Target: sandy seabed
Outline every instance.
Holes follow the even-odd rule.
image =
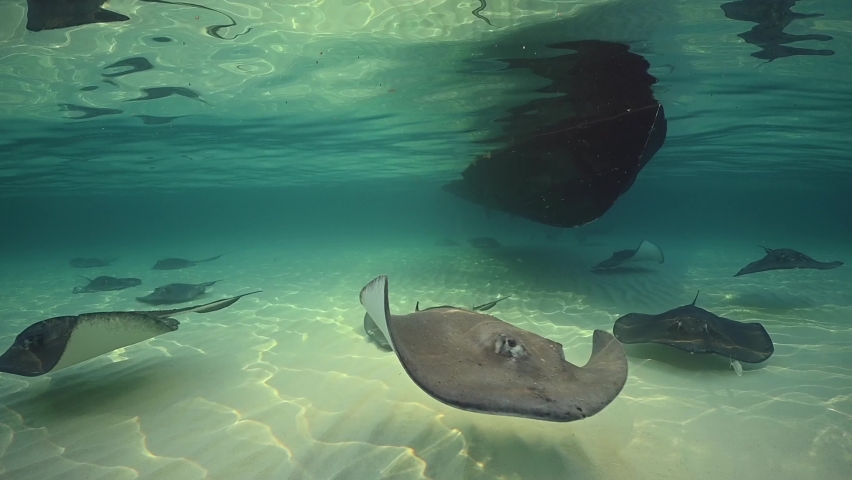
[[[610,239],[600,245],[510,243],[493,252],[462,247],[356,247],[320,251],[269,248],[235,252],[213,262],[180,271],[150,271],[154,258],[134,253],[103,269],[74,270],[64,258],[5,260],[0,275],[0,348],[5,349],[23,328],[43,318],[93,311],[145,308],[133,299],[164,283],[225,279],[195,304],[257,289],[264,290],[216,313],[182,315],[179,330],[55,373],[30,379],[0,373],[0,476],[3,480],[154,479],[573,479],[795,479],[848,480],[852,473],[852,267],[830,271],[782,271],[732,278],[734,272],[763,253],[752,245],[717,248],[662,244],[668,261],[647,271],[606,275],[589,274],[590,265],[637,241]],[[690,302],[700,288],[697,305],[734,320],[762,322],[777,348],[766,364],[737,376],[726,359],[647,349],[631,350],[629,379],[619,398],[596,416],[573,423],[553,423],[464,412],[435,401],[411,382],[394,355],[380,350],[363,332],[359,289],[378,274],[389,274],[391,311],[410,312],[416,304],[469,306],[512,294],[488,313],[563,344],[567,360],[582,366],[590,354],[593,329],[610,329],[616,318],[631,311],[657,313]],[[76,275],[140,276],[144,285],[117,292],[71,295]],[[841,260],[851,252],[807,251],[818,260]]]

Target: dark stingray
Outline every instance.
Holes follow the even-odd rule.
[[[79,257],[73,259],[69,261],[70,266],[77,268],[83,268],[104,267],[109,266],[112,262],[116,260],[115,258],[106,258],[102,259],[98,258],[83,258]]]
[[[789,269],[812,269],[825,270],[837,268],[843,265],[843,262],[838,261],[828,262],[821,262],[797,251],[790,249],[771,249],[761,246],[766,252],[766,256],[759,260],[752,262],[735,274],[734,277],[760,272],[772,270]]]
[[[210,262],[219,258],[225,253],[197,261],[188,260],[180,258],[169,258],[158,260],[152,268],[154,270],[174,270],[192,267],[200,263]]]
[[[616,320],[613,329],[614,336],[623,344],[654,343],[670,346],[690,353],[707,354],[714,354],[747,363],[758,363],[766,360],[774,353],[774,346],[769,335],[760,323],[744,323],[720,317],[695,305],[698,294],[692,303],[656,315],[636,313],[630,313]]]
[[[661,249],[656,245],[648,241],[644,240],[634,249],[622,250],[614,252],[610,258],[599,263],[592,268],[593,271],[608,270],[640,263],[654,262],[660,264],[664,263],[664,255]]]
[[[129,20],[130,17],[101,8],[107,0],[27,0],[27,22],[26,29],[35,32],[45,30],[60,29],[97,23],[121,22]]]
[[[495,239],[490,237],[477,237],[469,239],[470,244],[475,248],[482,249],[487,249],[498,248],[502,245]]]
[[[0,372],[22,376],[33,377],[60,370],[126,346],[132,345],[159,335],[175,331],[179,328],[179,322],[168,316],[188,312],[205,313],[220,310],[231,305],[244,296],[259,292],[245,294],[200,305],[171,310],[85,313],[80,315],[55,317],[32,324],[20,333],[7,351],[0,356]]]
[[[627,45],[605,41],[587,40],[535,45],[536,32],[528,32],[525,48],[539,53],[521,58],[499,58],[507,67],[499,71],[509,77],[528,72],[550,82],[528,93],[536,99],[521,105],[505,105],[508,116],[482,118],[482,129],[491,130],[494,124],[500,125],[502,133],[485,141],[495,146],[474,160],[461,174],[461,178],[443,186],[444,191],[475,204],[508,213],[551,226],[566,228],[587,224],[602,216],[633,184],[639,173],[664,143],[667,127],[664,109],[654,97],[652,87],[658,80],[649,74],[650,63]],[[490,44],[482,55],[492,58],[504,47]]]
[[[153,292],[146,296],[142,297],[136,297],[138,301],[154,305],[162,305],[182,303],[191,301],[207,292],[206,289],[221,280],[217,280],[198,284],[175,283],[155,288]]]
[[[389,308],[387,276],[381,275],[362,288],[360,300],[395,352],[406,373],[422,390],[437,400],[452,407],[474,412],[560,422],[579,420],[598,413],[615,399],[625,385],[628,365],[623,347],[609,333],[599,330],[594,331],[591,357],[583,368],[565,361],[562,345],[485,314],[448,307],[433,308],[401,316],[391,315]]]
[[[88,285],[81,287],[74,287],[72,293],[76,294],[81,293],[87,293],[122,290],[128,288],[141,285],[142,281],[137,278],[119,278],[108,276],[99,276],[94,279],[90,279],[86,277],[82,277],[89,281]]]

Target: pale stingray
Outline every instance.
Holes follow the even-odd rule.
[[[190,312],[205,313],[220,310],[231,305],[244,296],[259,292],[245,294],[200,305],[171,310],[85,313],[80,315],[55,317],[34,323],[21,332],[7,351],[0,356],[0,372],[23,376],[33,377],[60,370],[110,352],[178,329],[180,322],[168,316],[176,314]]]
[[[628,365],[623,347],[610,333],[594,330],[591,357],[585,366],[579,367],[565,361],[562,345],[502,321],[490,315],[448,307],[436,307],[402,316],[391,315],[389,310],[387,277],[383,275],[376,278],[363,288],[360,295],[361,302],[393,349],[407,374],[422,390],[437,400],[455,408],[474,412],[560,422],[579,420],[596,414],[616,398],[626,382]]]
[[[664,255],[661,249],[655,244],[644,239],[637,248],[630,250],[623,250],[614,252],[610,258],[599,263],[592,268],[593,271],[597,271],[634,266],[634,264],[649,263],[656,263],[660,264],[664,263]]]

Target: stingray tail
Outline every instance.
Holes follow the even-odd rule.
[[[692,303],[690,303],[694,306],[700,293],[700,290],[698,290],[694,299]]]
[[[221,254],[211,257],[195,261],[193,262],[195,263],[199,263],[210,262],[215,260],[230,252],[226,252],[226,253]]]
[[[394,348],[393,339],[389,333],[388,322],[391,316],[389,308],[388,291],[388,282],[387,275],[380,275],[374,279],[363,288],[360,293],[360,302],[365,308],[367,312],[385,336],[392,348]]]
[[[235,303],[240,299],[246,296],[262,292],[259,290],[212,302],[205,304],[168,310],[147,311],[141,312],[159,317],[167,317],[175,314],[191,312],[200,313],[207,313],[223,309]]]

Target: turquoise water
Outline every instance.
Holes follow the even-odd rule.
[[[180,308],[261,290],[218,312],[180,315],[180,329],[35,378],[0,372],[0,478],[313,479],[590,479],[852,479],[852,274],[847,265],[831,270],[782,270],[732,277],[738,270],[765,253],[758,247],[793,248],[823,262],[852,259],[852,136],[852,8],[841,0],[798,2],[789,11],[822,16],[795,19],[780,0],[761,10],[761,2],[618,1],[359,2],[345,1],[178,4],[140,1],[112,2],[104,7],[128,20],[28,31],[26,1],[0,3],[0,349],[6,349],[27,326],[47,318],[91,312],[149,310],[136,299],[165,284],[222,281]],[[565,360],[581,366],[590,358],[594,330],[612,331],[615,320],[631,312],[660,313],[691,302],[724,318],[762,324],[774,342],[773,357],[736,375],[728,358],[628,348],[628,380],[613,402],[590,418],[564,424],[465,411],[435,400],[411,380],[397,356],[378,347],[365,332],[359,291],[382,273],[388,275],[391,313],[447,304],[469,307],[512,295],[486,313],[564,346]],[[564,194],[583,212],[612,184],[630,186],[591,224],[564,229],[460,198],[444,189],[474,161],[483,166],[545,143],[544,128],[582,115],[607,122],[648,105],[649,98],[663,106],[668,124],[664,144],[640,170],[628,161],[614,170],[635,168],[635,178],[588,174]],[[546,61],[571,52],[553,44],[591,40],[630,47],[604,70]],[[666,262],[611,275],[591,273],[593,265],[644,240],[660,245]],[[118,291],[72,294],[74,288],[99,275],[140,278],[142,284]],[[224,253],[221,258],[179,270],[151,270],[157,260],[170,257],[201,259]],[[636,135],[653,136],[635,126],[605,139],[604,145],[628,148]],[[534,163],[522,163],[500,190],[551,179],[522,176]],[[71,268],[74,257],[116,258],[108,267]],[[750,17],[768,11],[780,22],[755,29]],[[494,237],[501,247],[479,250],[468,241],[475,237]],[[583,164],[591,170],[615,156],[600,154]],[[559,94],[546,90],[555,77],[561,80]]]

